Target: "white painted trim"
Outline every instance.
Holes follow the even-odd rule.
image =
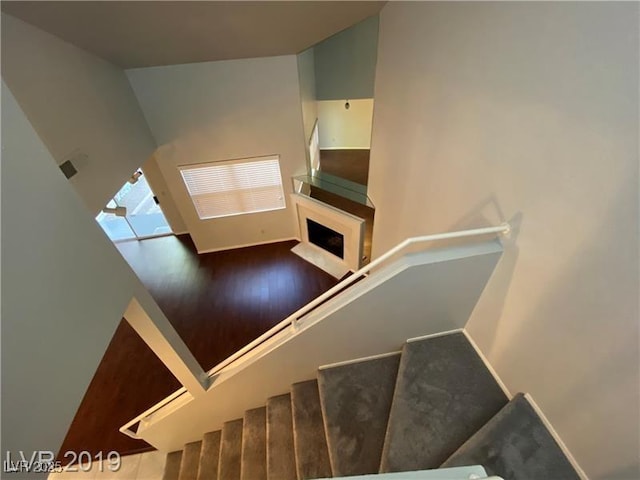
[[[417,337],[414,337],[410,339],[407,339],[406,343],[410,343],[429,339],[434,338],[445,336],[457,333],[463,332],[463,328],[458,328],[460,329],[457,329],[441,332],[436,333]]]
[[[170,236],[175,236],[174,232],[168,232],[170,233],[165,233],[154,235],[150,235],[131,238],[120,239],[111,241],[115,244],[117,244],[131,242],[144,240],[156,238],[160,238]]]
[[[370,146],[369,148],[355,147],[327,147],[323,148],[320,148],[320,151],[325,150],[370,150]]]
[[[463,333],[469,342],[473,347],[485,366],[489,371],[498,384],[509,400],[513,399],[513,394],[509,390],[496,371],[470,335],[465,329],[461,329]]]
[[[355,215],[328,204],[321,201],[305,195],[295,192],[291,194],[292,200],[295,204],[301,204],[312,208],[317,205],[320,208],[330,210],[334,212],[339,215],[352,219],[353,221],[364,222],[364,219]]]
[[[152,319],[135,296],[130,302],[123,316],[130,325],[142,339],[186,389],[194,397],[204,393],[209,385],[208,377],[184,342],[166,318],[158,319]]]
[[[186,231],[177,232],[173,232],[173,234],[177,236],[178,235],[182,235],[189,234],[189,231],[188,231],[184,230]]]
[[[141,439],[136,432],[133,432],[130,428],[137,424],[147,422],[153,418],[153,414],[167,405],[174,405],[178,403],[173,400],[180,399],[183,395],[187,395],[192,399],[193,397],[188,393],[186,387],[181,388],[175,392],[133,419],[126,424],[119,428],[120,432],[134,439]]]
[[[174,232],[168,232],[170,233],[165,233],[153,235],[141,236],[136,238],[135,240],[145,240],[149,239],[165,237],[169,236],[173,236],[175,235]]]
[[[332,368],[345,366],[358,363],[379,359],[401,354],[401,351],[395,351],[393,352],[383,353],[360,358],[354,359],[323,365],[318,367],[318,371]]]
[[[361,266],[364,237],[364,219],[307,196],[294,193],[290,196],[295,206],[296,217],[302,243],[310,244],[306,219],[314,221],[343,235],[344,245],[343,258],[339,258],[320,248],[319,252],[333,257],[345,267],[353,271],[358,270]]]
[[[354,270],[349,268],[344,265],[343,259],[310,242],[300,242],[290,250],[309,263],[324,271],[340,281],[350,272],[353,273]]]
[[[532,407],[559,446],[562,451],[576,471],[582,480],[589,480],[585,472],[579,465],[573,456],[540,408],[535,402],[529,393],[525,393],[524,397]],[[468,332],[464,328],[462,331],[481,359],[486,367],[490,372],[509,400],[513,399],[513,396],[507,387]]]
[[[216,252],[236,249],[249,247],[289,241],[293,240],[300,241],[299,237],[288,237],[260,242],[243,244],[233,245],[217,248],[201,250],[197,249],[197,253],[200,254],[212,253]]]
[[[166,417],[179,410],[193,401],[194,397],[186,391],[182,394],[176,396],[173,400],[159,408],[153,410],[154,406],[149,409],[151,412],[147,417],[138,417],[139,423],[136,434],[136,439],[143,439],[143,437],[138,435],[138,433],[144,432],[145,428],[149,425],[161,420]]]
[[[483,466],[479,465],[469,466],[447,468],[441,468],[428,470],[371,474],[342,477],[334,477],[334,479],[355,480],[474,480],[503,480],[501,477],[495,476],[488,477],[486,471]],[[317,479],[320,480],[330,480],[328,479]]]
[[[541,420],[558,445],[581,479],[585,480],[589,480],[588,476],[580,466],[565,444],[557,433],[548,419],[529,393],[525,393],[524,397],[529,403]]]

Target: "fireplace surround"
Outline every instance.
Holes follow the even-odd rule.
[[[300,234],[301,242],[309,245],[334,261],[339,262],[352,271],[359,270],[361,263],[364,229],[365,220],[361,218],[304,195],[293,193],[292,198],[295,206],[296,218]]]

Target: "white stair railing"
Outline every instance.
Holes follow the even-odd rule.
[[[399,253],[411,246],[439,241],[495,234],[508,235],[511,229],[510,225],[506,222],[498,226],[487,227],[408,238],[339,283],[301,308],[256,339],[217,365],[207,372],[209,378],[219,373],[251,351],[264,343],[275,335],[288,327],[297,329],[299,320],[327,300],[344,291],[348,287],[366,276],[374,269],[380,266]],[[183,387],[171,395],[125,424],[118,430],[133,439],[142,439],[130,428],[188,392],[187,388]]]

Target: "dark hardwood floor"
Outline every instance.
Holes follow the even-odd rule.
[[[320,170],[329,174],[337,176],[365,186],[368,185],[369,161],[370,149],[337,149],[335,150],[320,150]]]
[[[204,369],[208,370],[316,297],[336,284],[337,280],[289,251],[297,243],[293,241],[199,255],[188,235],[118,243],[117,247],[142,281]],[[127,323],[122,320],[89,387],[63,444],[61,452],[86,450],[94,454],[115,450],[125,455],[151,449],[146,443],[129,438],[117,431],[119,427],[180,387],[176,380]]]

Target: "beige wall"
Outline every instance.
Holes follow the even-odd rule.
[[[156,153],[158,164],[176,206],[199,251],[215,250],[294,237],[297,232],[293,209],[287,194],[287,208],[283,210],[206,220],[199,219],[177,168],[179,165],[279,154],[285,194],[291,193],[291,176],[305,172],[305,152],[296,56],[287,56],[181,65],[128,70],[127,73],[154,136],[160,147]]]
[[[111,338],[135,290],[140,287],[139,281],[69,185],[4,82],[2,86],[2,416],[2,451],[11,451],[15,460],[22,449],[27,457],[37,450],[58,451],[71,422]],[[3,472],[2,478],[40,478],[34,473],[10,475]]]
[[[638,3],[455,3],[388,3],[381,15],[369,192],[377,208],[373,242],[375,257],[407,236],[489,224],[516,217],[517,229],[491,282],[470,320],[469,330],[511,391],[530,391],[591,479],[638,479],[639,423],[638,286]]]
[[[300,95],[300,101],[301,103],[305,145],[308,147],[317,118],[317,112],[315,82],[314,55],[314,49],[311,48],[297,55],[297,59]]]
[[[79,172],[70,181],[94,215],[99,211],[155,149],[155,144],[124,72],[119,68],[51,35],[10,16],[2,14],[2,76],[57,164],[61,163],[71,155],[79,154],[81,159],[73,162]]]
[[[373,98],[349,100],[349,109],[345,109],[345,100],[317,101],[319,136],[319,144],[321,149],[370,149],[372,121],[374,103]]]
[[[160,206],[171,228],[172,232],[178,234],[187,232],[187,228],[174,200],[170,193],[166,182],[160,169],[155,155],[152,155],[142,166],[143,171],[147,181],[151,189],[160,202]]]
[[[333,100],[370,98],[373,96],[379,23],[378,15],[374,15],[328,38],[314,46],[315,75],[317,99],[322,100]]]

